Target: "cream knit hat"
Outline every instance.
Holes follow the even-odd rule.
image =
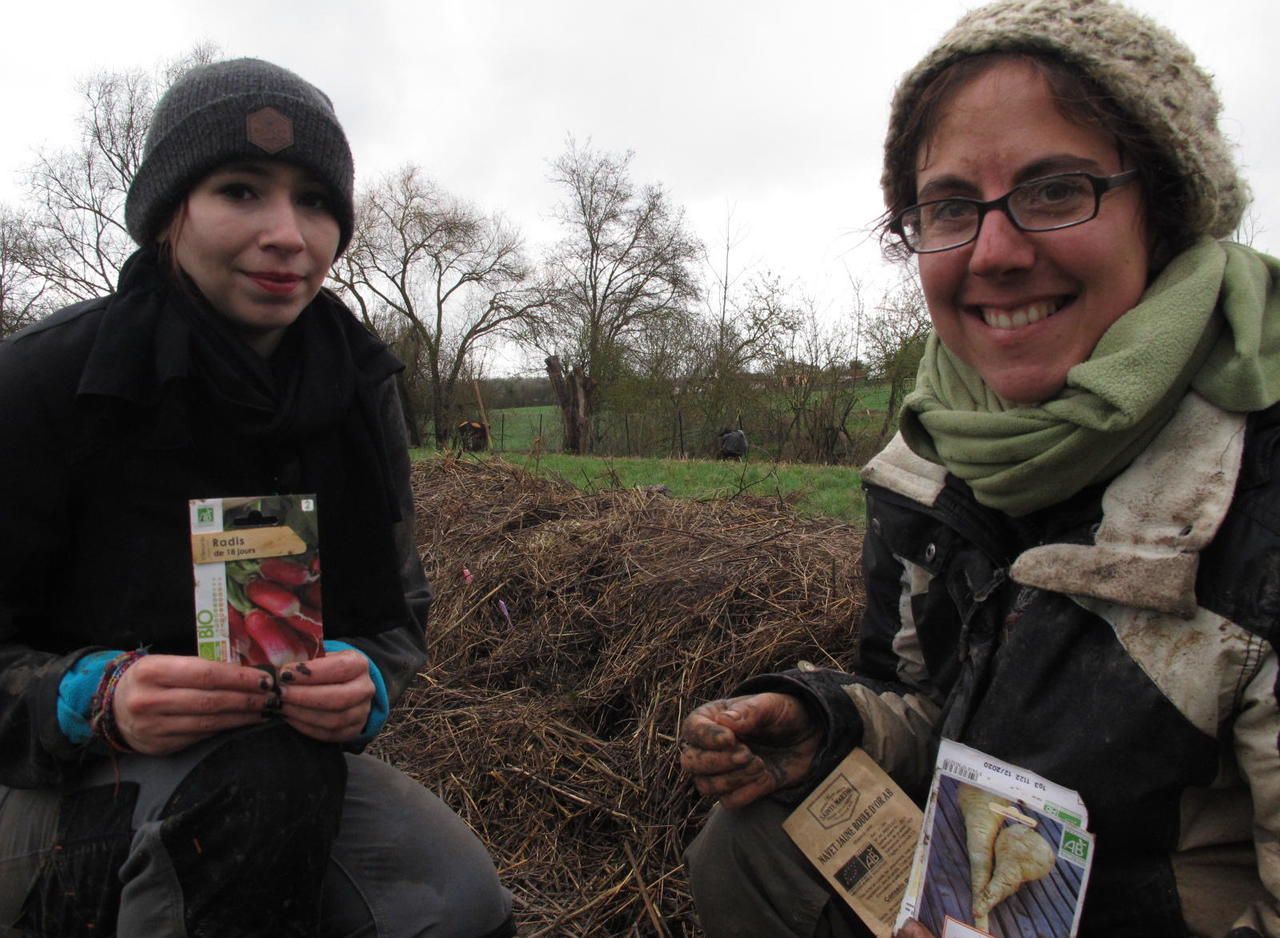
[[[1018,52],[1058,59],[1076,68],[1114,98],[1120,109],[1145,128],[1180,176],[1185,203],[1185,228],[1191,235],[1229,236],[1236,228],[1250,199],[1247,186],[1239,176],[1229,144],[1216,124],[1221,104],[1209,76],[1197,65],[1189,48],[1163,27],[1117,3],[1100,0],[1002,0],[966,13],[927,56],[902,78],[895,92],[885,144],[881,186],[890,208],[896,182],[914,174],[917,154],[902,137],[924,90],[944,68],[966,57],[993,52]]]

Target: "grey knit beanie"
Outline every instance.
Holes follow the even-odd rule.
[[[127,230],[139,245],[153,244],[181,200],[206,174],[229,161],[274,158],[297,164],[315,173],[331,189],[332,208],[340,227],[339,255],[344,250],[352,235],[354,170],[350,148],[327,95],[289,70],[258,59],[242,58],[192,68],[173,84],[157,103],[145,143],[143,159],[126,197],[125,213]]]
[[[970,56],[994,52],[1019,52],[1056,58],[1080,70],[1147,131],[1181,177],[1185,203],[1185,223],[1190,234],[1228,237],[1236,228],[1250,199],[1247,186],[1239,176],[1229,145],[1216,124],[1221,104],[1209,76],[1196,64],[1192,52],[1170,32],[1143,16],[1108,0],[1002,0],[966,13],[927,56],[902,78],[895,92],[885,144],[881,186],[890,208],[896,181],[914,176],[917,153],[903,140],[907,124],[928,84],[947,66]]]

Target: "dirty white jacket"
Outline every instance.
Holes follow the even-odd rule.
[[[978,505],[964,484],[895,440],[863,471],[869,510],[863,560],[868,592],[857,673],[807,669],[754,678],[737,691],[782,690],[801,695],[826,722],[826,739],[812,777],[819,779],[855,745],[862,745],[910,791],[920,796],[927,787],[939,736],[955,739],[1080,791],[1088,808],[1097,846],[1080,934],[1086,936],[1280,938],[1280,769],[1276,647],[1280,631],[1280,407],[1249,416],[1225,413],[1192,393],[1146,452],[1116,479],[1018,520]]]

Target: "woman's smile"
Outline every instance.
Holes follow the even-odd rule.
[[[295,274],[268,272],[250,272],[246,274],[256,284],[268,293],[280,296],[288,296],[295,292],[305,281],[303,277]]]
[[[990,328],[1006,330],[1015,330],[1044,321],[1058,312],[1065,305],[1065,301],[1047,300],[1037,300],[1019,304],[1002,306],[992,305],[977,305],[972,308]]]

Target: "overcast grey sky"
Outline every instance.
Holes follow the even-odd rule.
[[[5,132],[0,140],[0,202],[19,202],[21,173],[37,149],[74,142],[78,81],[100,69],[149,68],[207,40],[228,56],[252,55],[288,66],[329,93],[352,142],[359,184],[410,161],[420,165],[440,185],[488,210],[499,210],[523,230],[533,249],[556,235],[548,215],[559,194],[548,182],[548,162],[563,151],[568,134],[610,151],[634,150],[633,176],[639,182],[661,182],[710,248],[723,243],[726,214],[732,211],[736,268],[768,268],[796,282],[833,317],[848,306],[847,270],[875,287],[890,278],[867,231],[879,212],[880,147],[893,84],[965,10],[980,4],[963,0],[781,0],[607,2],[603,0],[366,0],[360,3],[286,0],[31,0],[7,5],[0,70]],[[1224,101],[1224,124],[1255,193],[1256,247],[1280,250],[1280,125],[1275,116],[1275,67],[1267,50],[1280,34],[1280,5],[1266,0],[1140,0],[1134,3],[1186,40],[1216,79]]]

